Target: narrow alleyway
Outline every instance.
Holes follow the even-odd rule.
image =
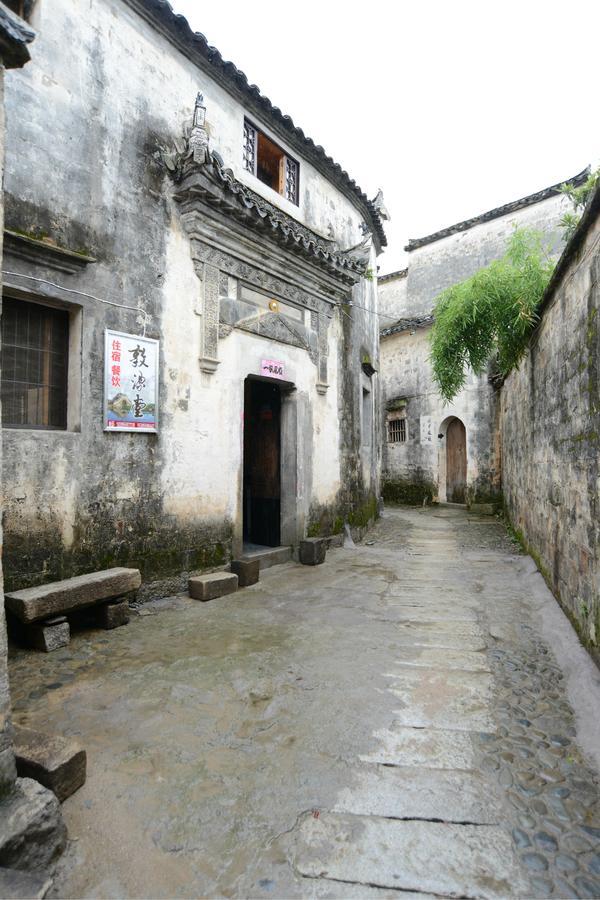
[[[528,558],[517,553],[499,523],[452,508],[388,510],[362,547],[331,550],[324,565],[315,569],[290,564],[263,572],[260,584],[204,605],[181,596],[147,606],[125,629],[76,634],[69,648],[46,656],[15,650],[10,663],[16,721],[36,728],[79,736],[88,751],[88,782],[63,807],[71,839],[53,890],[56,897],[425,897],[600,897],[600,795],[594,748],[600,757],[600,728],[586,709],[600,708],[600,675],[577,650],[576,642]],[[570,691],[570,667],[577,667],[581,696],[576,702]],[[548,640],[565,656],[563,672]]]

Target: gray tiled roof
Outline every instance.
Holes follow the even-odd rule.
[[[214,47],[210,46],[205,36],[199,32],[194,32],[184,16],[176,14],[167,0],[124,0],[141,15],[156,26],[162,27],[172,41],[182,52],[208,72],[231,93],[240,97],[246,106],[255,110],[282,131],[291,145],[295,147],[347,195],[357,201],[380,247],[386,246],[387,242],[381,218],[374,204],[345,170],[328,155],[322,146],[318,145],[295,124],[290,116],[285,114],[266,97],[255,84],[250,84],[245,74],[231,62],[224,60],[219,51]]]

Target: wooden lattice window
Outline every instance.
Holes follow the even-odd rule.
[[[407,437],[406,422],[406,417],[395,417],[388,419],[388,442],[393,443],[406,442]]]
[[[67,388],[69,332],[69,317],[66,311],[5,297],[2,310],[2,375],[1,380],[2,422],[3,426],[54,429],[67,429]]]
[[[247,120],[244,120],[243,156],[243,167],[265,184],[294,204],[298,205],[299,199],[299,163],[287,154],[274,142]]]

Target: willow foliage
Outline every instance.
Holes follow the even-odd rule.
[[[537,311],[554,267],[543,247],[541,233],[528,229],[515,229],[504,255],[466,280],[444,291],[437,299],[434,312],[435,319],[431,334],[431,357],[434,379],[444,400],[451,401],[464,386],[469,368],[476,374],[482,374],[491,358],[496,357],[499,373],[506,375],[517,366],[525,352],[530,334],[537,320]]]

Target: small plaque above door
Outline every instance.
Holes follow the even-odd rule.
[[[264,376],[286,380],[285,369],[285,364],[281,361],[266,359],[261,359],[261,374]]]

